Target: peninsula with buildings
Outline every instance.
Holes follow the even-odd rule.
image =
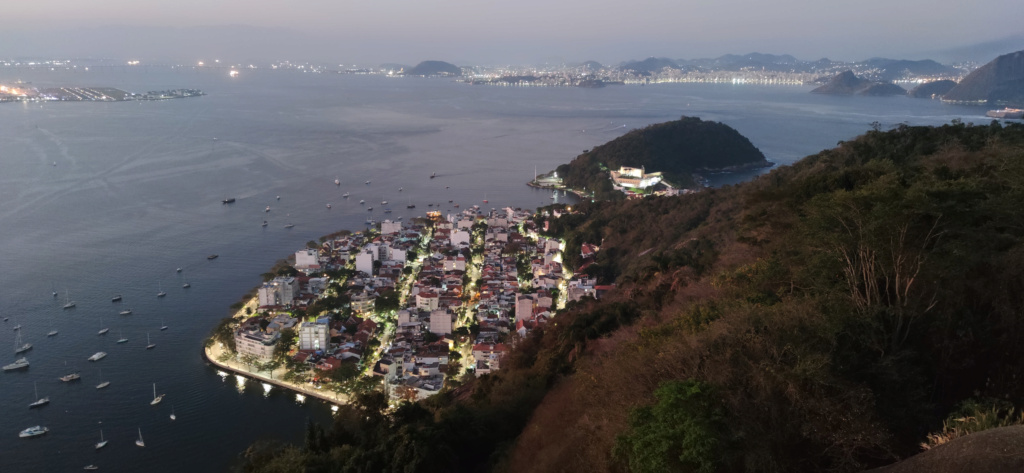
[[[557,309],[586,297],[597,299],[614,286],[597,284],[594,278],[573,273],[591,263],[600,247],[588,242],[572,260],[581,263],[572,269],[563,265],[564,242],[538,235],[539,216],[521,209],[505,208],[485,212],[477,206],[446,216],[435,210],[408,225],[387,219],[376,228],[355,233],[343,232],[309,244],[265,276],[266,280],[249,299],[235,306],[236,314],[224,320],[207,340],[205,356],[222,370],[231,371],[332,402],[343,402],[355,395],[379,388],[393,401],[420,400],[503,368],[503,359],[515,342],[551,322]],[[571,210],[555,208],[550,216],[557,217]]]
[[[206,95],[203,91],[196,89],[177,89],[158,91],[151,91],[144,93],[131,93],[117,88],[101,87],[62,87],[36,88],[26,83],[15,83],[11,84],[0,84],[0,102],[110,102],[167,100],[172,99],[196,97]]]

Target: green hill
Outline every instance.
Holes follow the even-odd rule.
[[[662,172],[667,180],[679,187],[692,187],[696,185],[693,173],[723,170],[733,170],[746,167],[763,167],[769,165],[763,154],[746,138],[730,127],[720,123],[684,116],[679,120],[652,125],[641,129],[632,130],[624,135],[577,156],[572,162],[558,167],[557,171],[566,186],[576,189],[586,189],[600,198],[615,198],[622,195],[614,190],[605,169],[615,170],[622,166],[643,167],[649,172]]]
[[[956,86],[956,82],[949,80],[937,80],[919,85],[907,92],[907,95],[914,98],[940,98],[950,90]]]
[[[420,63],[410,69],[405,70],[405,75],[412,76],[461,76],[461,69],[453,64],[442,61],[436,61],[428,60]]]
[[[1024,398],[1024,316],[1024,156],[1024,125],[987,126],[900,127],[888,132],[873,131],[744,184],[681,196],[578,204],[569,215],[536,218],[566,242],[566,264],[576,264],[581,242],[602,242],[596,261],[587,271],[618,286],[604,298],[571,304],[549,324],[519,341],[499,371],[427,400],[387,410],[380,394],[363,395],[339,410],[331,427],[310,426],[305,446],[256,443],[241,456],[240,472],[416,471],[421,472],[645,472],[649,471],[792,472],[853,472],[889,464],[921,451],[920,443],[934,444],[988,427],[1018,423]]]

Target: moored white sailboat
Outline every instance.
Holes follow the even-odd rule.
[[[155,383],[153,383],[153,399],[150,404],[152,405],[156,405],[160,403],[163,399],[165,395],[163,394],[157,395],[156,392]]]

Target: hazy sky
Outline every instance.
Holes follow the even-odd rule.
[[[179,53],[183,57],[211,54],[249,55],[251,59],[298,59],[355,62],[414,62],[426,58],[482,63],[597,60],[611,63],[650,56],[693,58],[745,52],[790,53],[800,58],[862,59],[873,56],[906,56],[1017,35],[1023,32],[1024,0],[901,0],[863,0],[842,2],[801,0],[527,0],[505,1],[473,0],[302,0],[35,0],[6,2],[0,20],[0,56],[44,54],[78,54],[153,57]]]

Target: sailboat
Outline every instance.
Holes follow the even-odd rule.
[[[140,447],[144,447],[145,445],[143,438],[141,434],[141,429],[140,427],[138,431],[139,433],[139,437],[135,442],[136,445]]]
[[[122,333],[119,329],[119,338],[116,343],[120,344],[125,343],[129,340],[123,336],[123,331]]]
[[[95,445],[95,449],[100,449],[106,446],[108,442],[108,441],[105,440],[103,436],[102,429],[100,431],[101,440],[97,443]]]
[[[150,404],[154,405],[158,404],[163,400],[164,394],[162,394],[158,396],[156,393],[155,383],[153,383],[153,393],[154,397]]]
[[[171,421],[176,420],[176,414],[175,416],[173,405],[172,406],[172,412],[169,417],[170,417]]]
[[[70,300],[69,296],[69,292],[70,291],[66,290],[66,294],[65,303],[63,306],[63,309],[69,309],[75,307],[75,302]]]
[[[146,349],[150,349],[155,348],[156,344],[151,342],[149,333],[147,331],[147,344]]]
[[[131,315],[132,313],[132,309],[130,308],[127,309],[122,309],[119,313],[119,315]],[[122,308],[123,308],[123,300],[121,304]]]
[[[100,330],[98,331],[98,335],[102,335],[106,334],[109,330],[109,328],[103,327],[102,317],[101,313],[100,320]]]
[[[110,385],[110,381],[103,381],[97,385],[95,389],[102,389]],[[102,371],[100,368],[99,372],[99,376],[101,380],[102,378]]]
[[[27,351],[31,349],[32,345],[29,343],[22,344],[21,331],[19,330],[16,335],[15,342],[15,353],[16,355]]]
[[[31,408],[42,407],[50,402],[49,397],[39,398],[38,394],[37,383],[34,381],[34,385],[36,401],[32,403],[27,407]]]
[[[189,288],[191,287],[189,282],[185,282],[182,287],[185,288]]]
[[[47,334],[46,336],[49,337],[56,336],[58,333],[58,331],[52,328],[52,318],[48,318],[48,323],[50,330]]]
[[[163,331],[168,329],[168,327],[165,322],[165,320],[162,315],[161,322],[162,320],[162,326],[161,324],[160,330]]]
[[[166,296],[166,291],[165,293],[162,289],[162,285],[158,282],[158,285],[159,291],[156,296],[157,298]]]

